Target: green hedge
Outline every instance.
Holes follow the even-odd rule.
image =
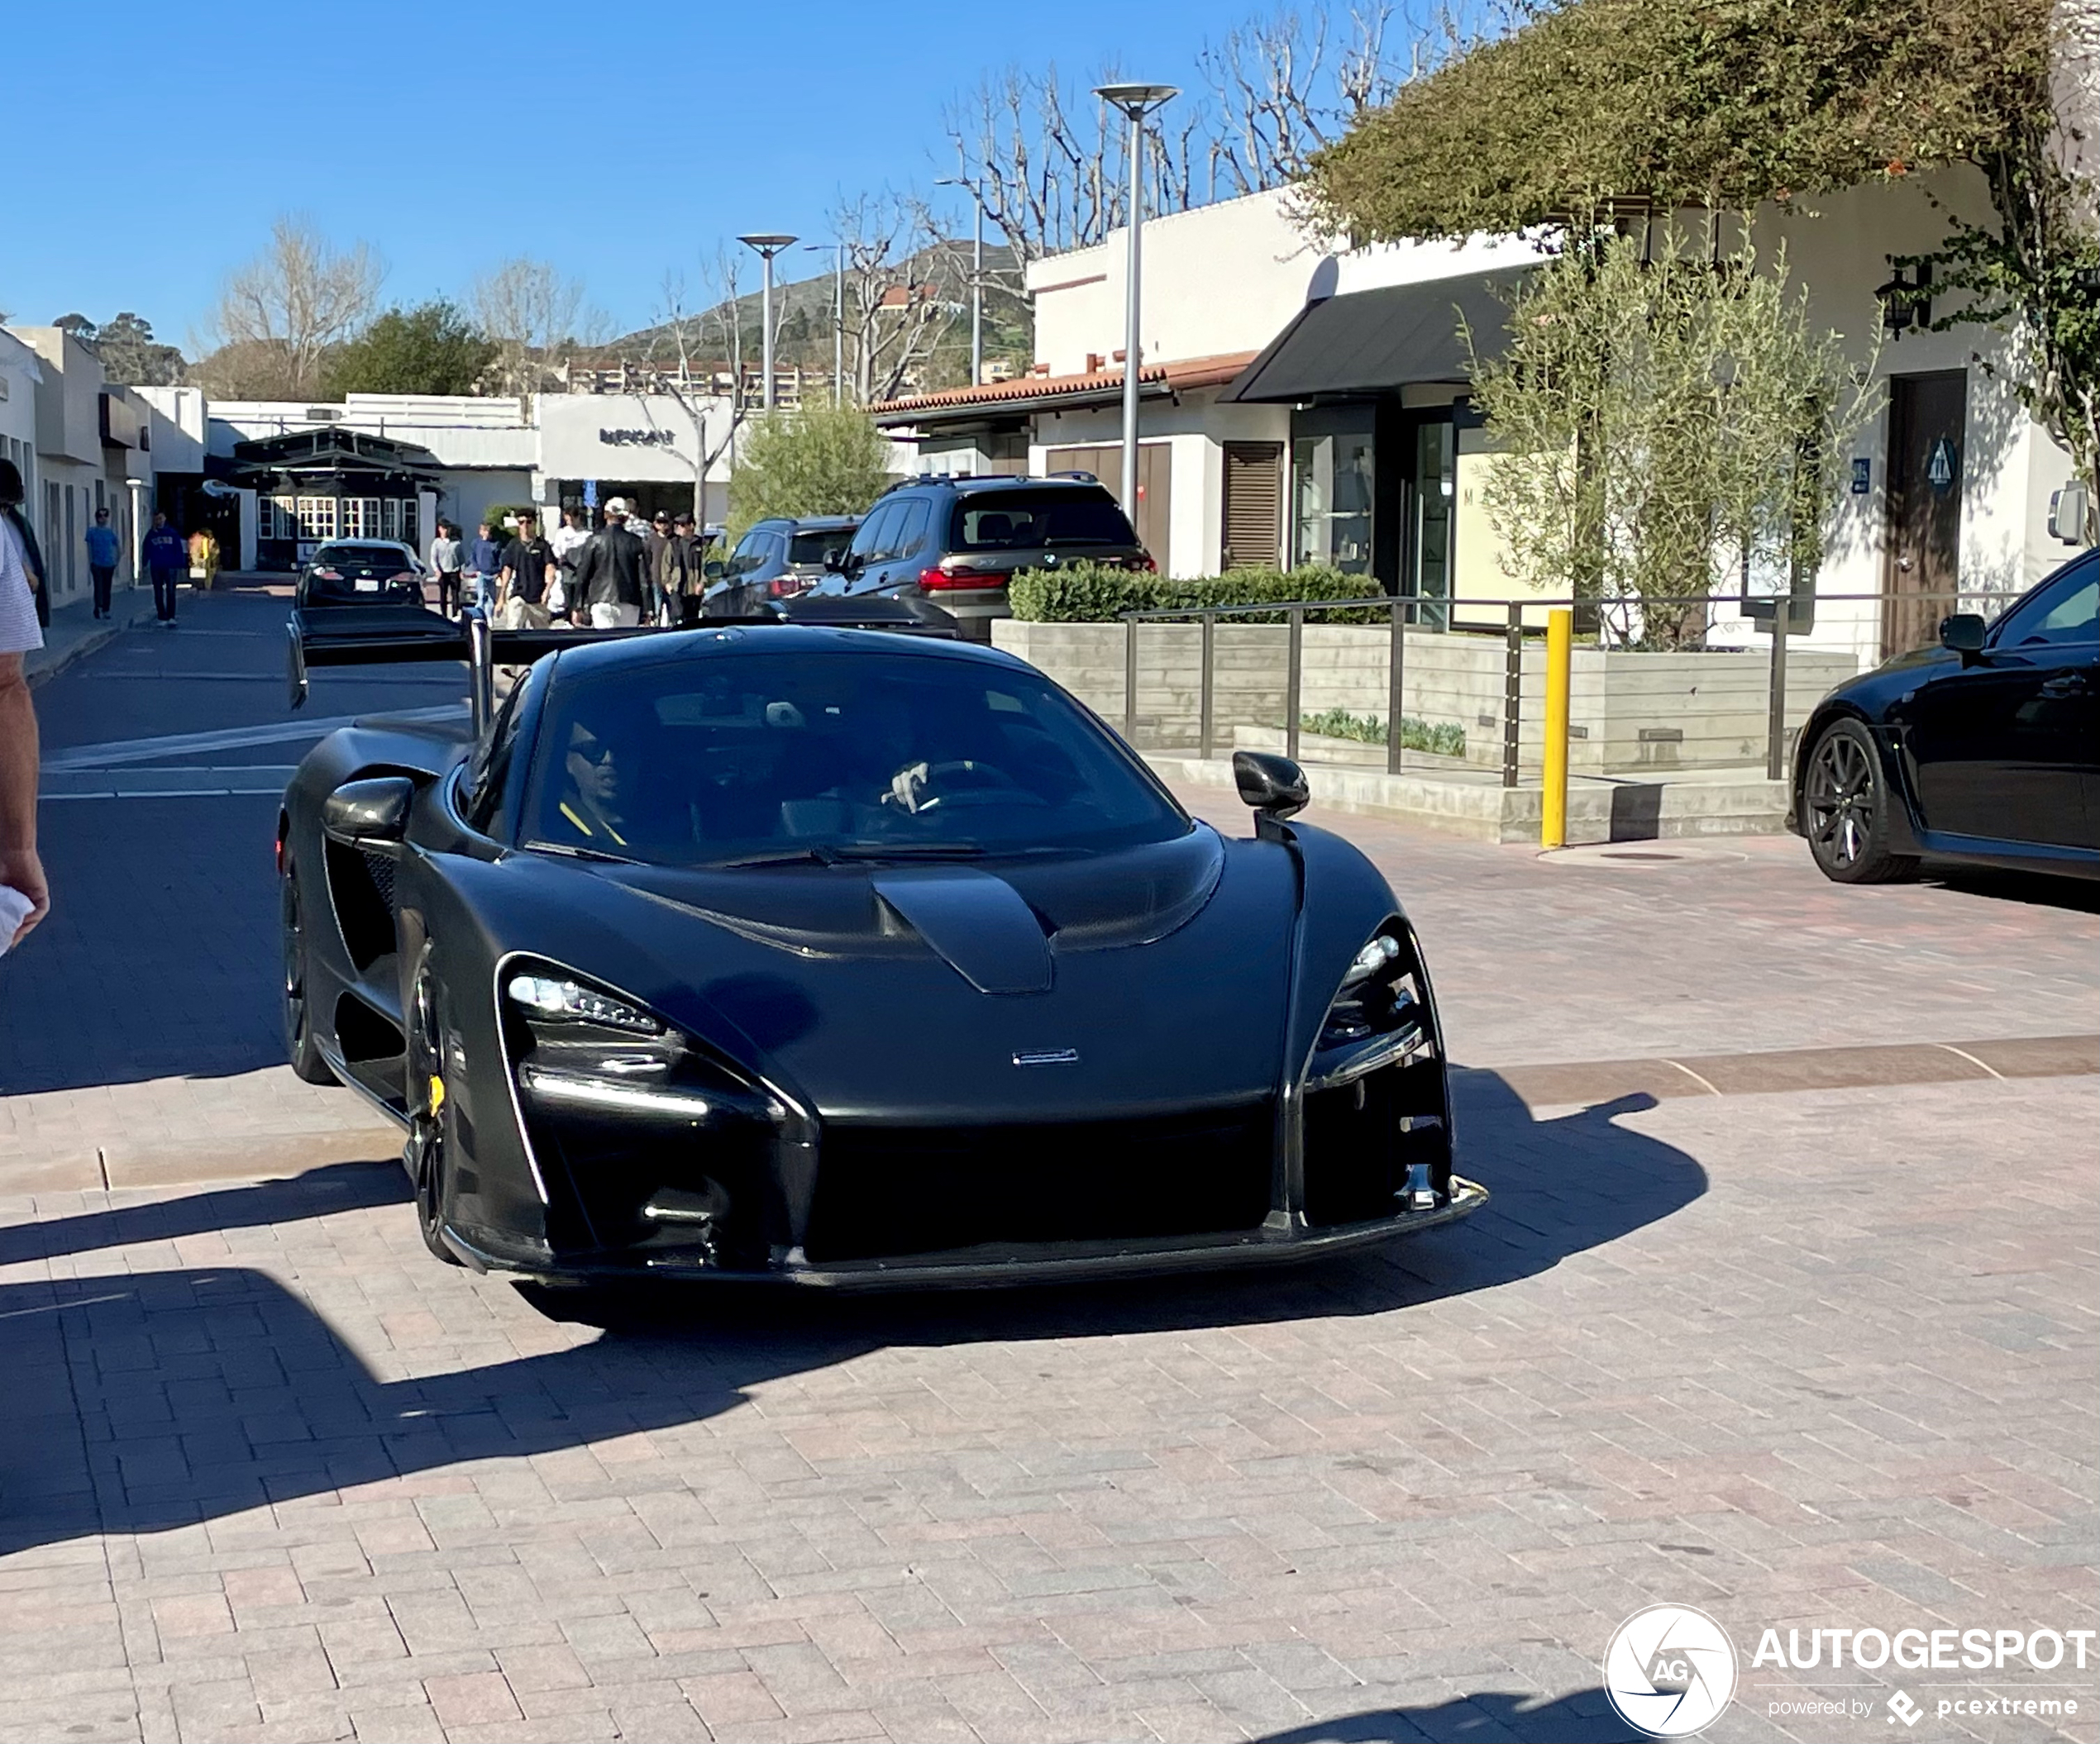
[[[1301,714],[1300,725],[1304,731],[1376,745],[1389,743],[1388,723],[1377,716],[1358,717],[1342,708]],[[1401,717],[1402,747],[1452,756],[1464,756],[1466,746],[1464,727],[1454,722],[1429,722],[1414,717]]]
[[[1014,576],[1009,593],[1009,607],[1019,620],[1048,622],[1112,622],[1125,612],[1309,600],[1364,598],[1380,592],[1376,580],[1326,568],[1306,567],[1288,571],[1264,568],[1236,569],[1218,576],[1174,578],[1084,562],[1054,569],[1024,570]],[[1378,608],[1365,608],[1308,616],[1311,622],[1381,622],[1388,615]],[[1277,622],[1283,613],[1238,614],[1230,622]]]

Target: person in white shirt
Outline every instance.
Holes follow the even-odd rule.
[[[44,646],[29,577],[28,546],[19,520],[24,485],[15,465],[0,458],[0,883],[28,900],[29,910],[0,946],[17,945],[50,910],[49,889],[36,846],[36,804],[40,752],[37,723],[24,669],[23,655]]]

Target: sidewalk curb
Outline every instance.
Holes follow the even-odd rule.
[[[131,615],[95,624],[92,629],[55,651],[49,647],[34,651],[25,661],[26,682],[32,692],[84,655],[97,650],[139,622],[143,614],[139,609],[140,602],[132,600]],[[41,664],[32,665],[39,655],[49,656]]]

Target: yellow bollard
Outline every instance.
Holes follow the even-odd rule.
[[[1548,612],[1544,735],[1544,779],[1541,841],[1543,850],[1558,849],[1566,846],[1572,651],[1572,609],[1558,608]]]

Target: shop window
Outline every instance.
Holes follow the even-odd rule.
[[[1296,436],[1292,442],[1293,565],[1319,565],[1351,574],[1368,574],[1372,568],[1374,468],[1374,441],[1370,430]]]
[[[329,541],[336,537],[336,499],[332,498],[301,497],[297,499],[298,537],[302,540]]]

